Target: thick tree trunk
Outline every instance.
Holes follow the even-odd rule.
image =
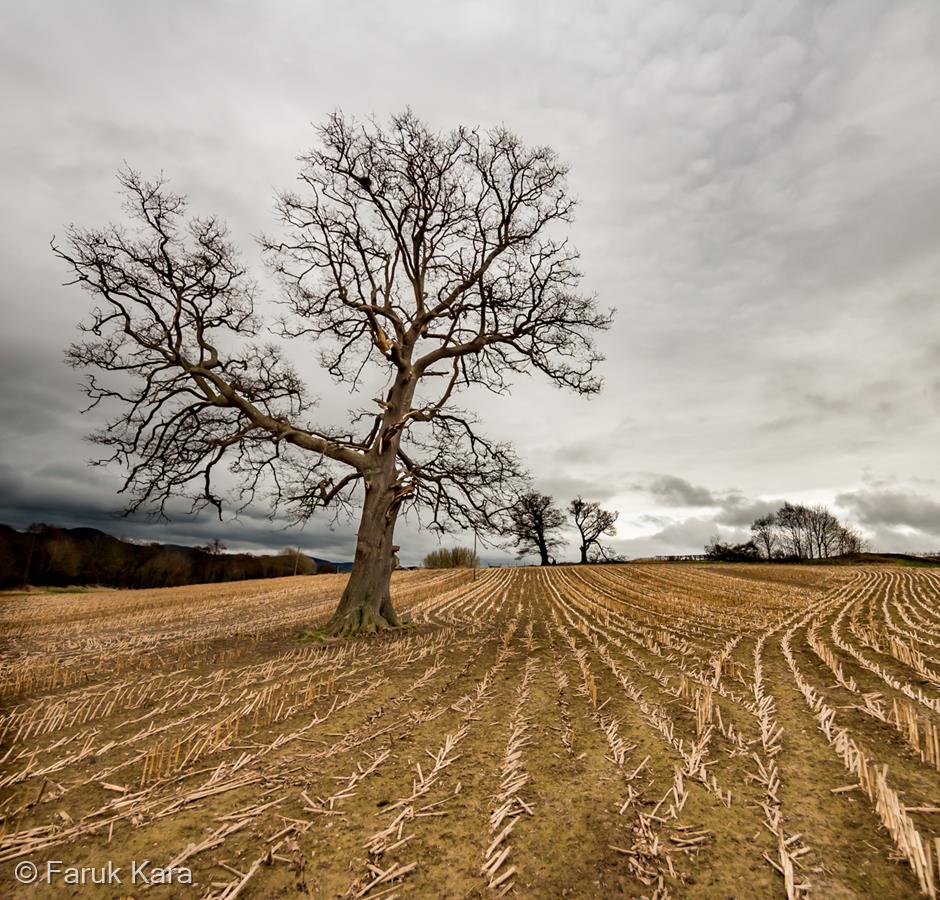
[[[580,560],[581,564],[585,564],[588,562],[587,551],[588,548],[586,544],[582,544],[580,548],[581,559]]]
[[[540,562],[541,566],[548,566],[550,562],[547,546],[543,538],[539,535],[537,542],[540,555]]]
[[[401,372],[387,395],[384,417],[371,464],[364,472],[365,494],[352,572],[337,609],[325,629],[329,635],[350,636],[372,633],[401,626],[402,622],[393,607],[390,595],[391,574],[395,566],[394,528],[404,494],[400,492],[396,462],[401,435],[402,418],[411,407],[416,382],[410,366]]]
[[[381,479],[366,490],[352,571],[339,604],[325,630],[328,634],[342,636],[372,633],[400,626],[401,622],[393,607],[390,595],[390,582],[395,563],[395,547],[393,539],[397,510],[393,506],[393,489]]]

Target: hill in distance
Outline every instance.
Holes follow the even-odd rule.
[[[351,562],[336,563],[302,553],[297,567],[293,555],[214,552],[211,548],[153,542],[141,543],[123,540],[91,527],[63,528],[39,524],[23,532],[0,524],[0,589],[27,585],[46,586],[100,585],[110,587],[145,588],[287,576],[296,573],[306,575],[350,570]]]

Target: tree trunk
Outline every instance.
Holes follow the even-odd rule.
[[[588,561],[587,553],[588,545],[583,543],[580,548],[581,559],[580,560],[581,564],[586,564]]]
[[[400,493],[396,465],[403,418],[411,407],[416,383],[413,371],[409,365],[399,373],[387,396],[384,415],[371,465],[363,472],[365,493],[352,570],[339,604],[325,630],[329,635],[350,636],[372,633],[401,626],[402,622],[393,607],[390,595],[391,575],[396,563],[394,539],[394,529],[404,493]]]
[[[541,534],[537,534],[536,540],[540,555],[540,566],[547,566],[550,564],[548,550],[546,542]]]
[[[394,498],[393,477],[378,477],[366,490],[352,571],[339,604],[325,630],[329,635],[348,636],[372,633],[400,626],[401,621],[393,607],[390,595],[390,582],[395,563],[395,552],[398,548],[392,542],[397,513],[397,505]]]

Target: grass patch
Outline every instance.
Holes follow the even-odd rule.
[[[78,586],[58,587],[44,587],[40,586],[27,589],[22,589],[7,591],[0,591],[0,596],[5,597],[13,597],[52,594],[79,594],[90,593],[102,590],[101,588],[95,587],[82,587]]]

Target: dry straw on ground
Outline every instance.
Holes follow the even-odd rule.
[[[191,866],[196,887],[149,887],[152,897],[392,896],[935,896],[940,885],[940,576],[932,569],[678,565],[631,565],[550,569],[408,572],[394,576],[395,601],[415,627],[361,641],[320,643],[297,635],[328,617],[345,582],[341,575],[172,589],[0,598],[0,863],[8,873],[16,860],[68,859],[76,864],[149,858],[154,866]],[[36,896],[56,896],[38,884]]]

